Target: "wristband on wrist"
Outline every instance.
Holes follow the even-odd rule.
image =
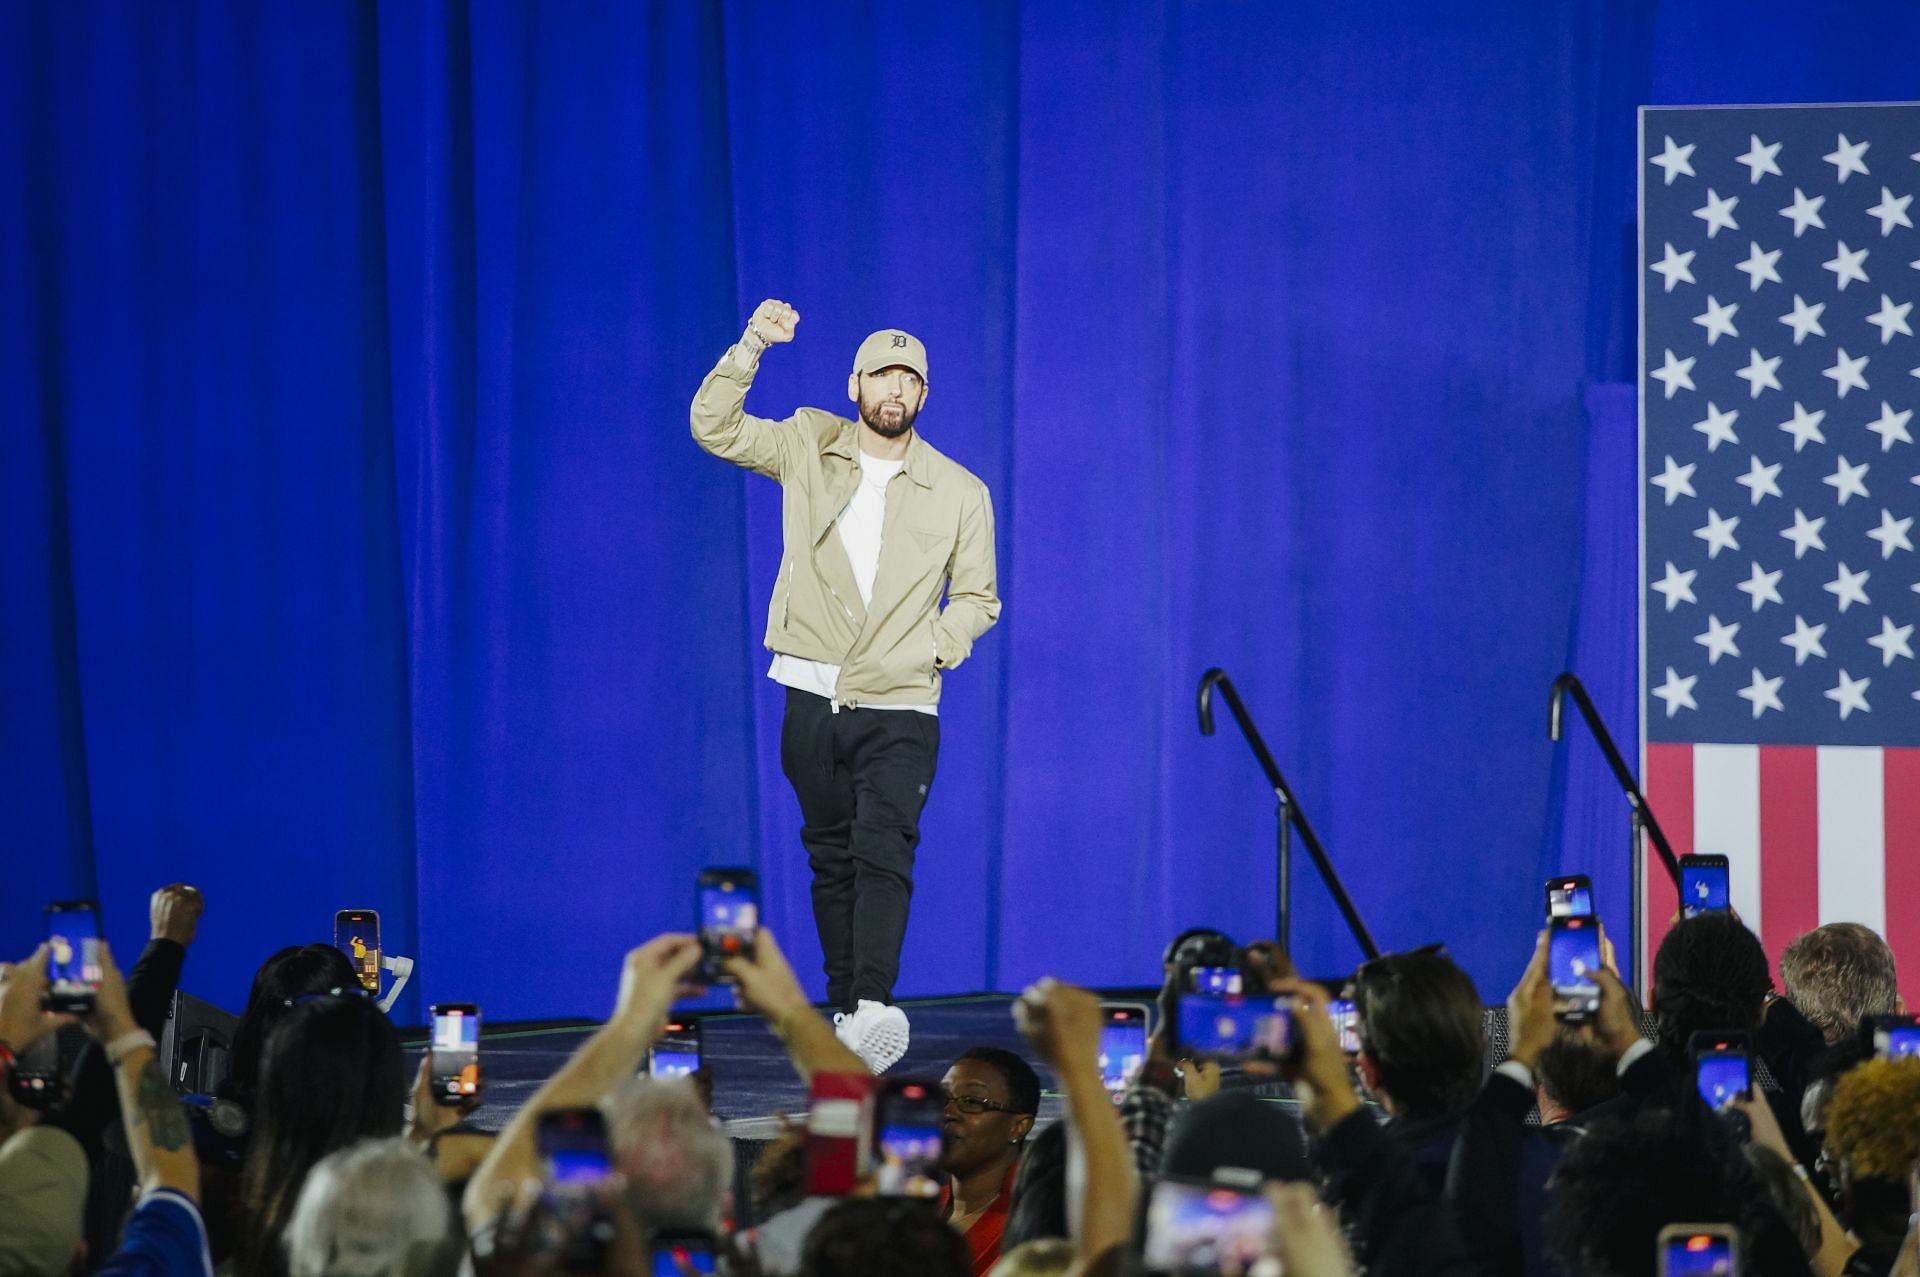
[[[765,352],[770,343],[759,335],[750,321],[742,335],[741,344],[752,355],[757,356]]]
[[[143,1029],[135,1029],[121,1035],[105,1045],[105,1052],[111,1064],[118,1067],[131,1052],[144,1048],[157,1051],[157,1043],[151,1034]]]

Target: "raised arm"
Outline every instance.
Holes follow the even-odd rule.
[[[139,1026],[131,1010],[124,981],[104,940],[98,945],[103,976],[93,1010],[84,1017],[87,1029],[102,1045],[115,1072],[127,1144],[143,1190],[168,1187],[197,1200],[200,1188],[199,1169],[187,1114],[166,1079],[152,1034]]]
[[[754,959],[729,958],[725,968],[737,983],[738,997],[743,1006],[759,1015],[780,1040],[801,1078],[810,1082],[815,1073],[868,1073],[866,1064],[837,1038],[831,1024],[812,1007],[771,931],[763,927],[756,932]]]
[[[541,1114],[555,1109],[594,1105],[621,1083],[635,1076],[662,1024],[681,982],[695,967],[700,957],[699,941],[691,935],[665,934],[629,952],[624,961],[615,1012],[516,1113],[470,1180],[462,1203],[469,1227],[477,1230],[490,1223],[499,1207],[502,1186],[517,1186],[539,1173],[536,1134]]]
[[[935,621],[937,660],[942,670],[956,667],[970,655],[973,643],[995,623],[1003,608],[997,593],[997,573],[991,498],[984,484],[980,484],[963,511],[959,532],[949,565],[948,604]]]
[[[759,304],[741,337],[704,379],[692,404],[690,416],[693,438],[708,453],[779,481],[787,471],[792,429],[779,423],[747,414],[743,405],[761,356],[770,346],[792,341],[799,313],[785,303],[770,299]]]

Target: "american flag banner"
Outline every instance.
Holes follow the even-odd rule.
[[[1646,108],[1641,111],[1641,485],[1643,786],[1676,851],[1726,854],[1735,906],[1775,960],[1793,937],[1826,921],[1860,921],[1893,944],[1909,991],[1920,964],[1920,454],[1920,313],[1920,104],[1864,106]],[[1651,957],[1678,903],[1667,873],[1650,853],[1643,902]]]

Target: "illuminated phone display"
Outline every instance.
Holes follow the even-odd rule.
[[[1099,1051],[1099,1064],[1103,1081],[1109,1093],[1118,1098],[1145,1061],[1147,1049],[1147,1012],[1145,1006],[1131,1005],[1104,1006]]]
[[[1725,856],[1684,856],[1680,858],[1682,913],[1685,918],[1709,912],[1725,912],[1731,909],[1728,865]]]
[[[1199,1057],[1223,1059],[1255,1057],[1278,1058],[1286,1056],[1292,1043],[1292,1014],[1273,997],[1244,998],[1185,995],[1178,1001],[1178,1047]]]
[[[91,1009],[104,974],[100,951],[101,927],[97,906],[92,901],[70,901],[50,905],[47,910],[47,946],[48,1005],[55,1010],[87,1011]]]
[[[1144,1264],[1150,1271],[1162,1273],[1214,1273],[1224,1271],[1247,1272],[1265,1254],[1274,1222],[1271,1203],[1261,1194],[1209,1184],[1163,1179],[1155,1185],[1148,1209]]]
[[[347,955],[361,984],[369,993],[378,994],[380,990],[381,955],[379,914],[373,910],[339,910],[335,916],[335,945]]]
[[[699,1022],[690,1020],[674,1020],[666,1024],[658,1041],[649,1050],[648,1072],[651,1076],[666,1078],[688,1076],[698,1071],[702,1061],[702,1038]]]
[[[1736,1101],[1745,1098],[1751,1090],[1750,1058],[1744,1051],[1706,1052],[1697,1061],[1697,1085],[1699,1094],[1709,1107],[1717,1111],[1727,1109]]]
[[[477,1008],[470,1004],[437,1004],[432,1009],[431,1070],[434,1098],[441,1103],[454,1103],[477,1096],[480,1090],[479,1042],[480,1018]]]
[[[1568,917],[1554,921],[1549,928],[1549,978],[1555,992],[1556,1014],[1568,1019],[1586,1019],[1597,1012],[1601,1000],[1597,974],[1601,967],[1600,933],[1597,923],[1591,918]]]

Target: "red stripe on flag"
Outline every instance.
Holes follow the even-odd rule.
[[[1886,938],[1895,953],[1909,1007],[1920,1005],[1920,748],[1888,748],[1884,750],[1884,787]]]
[[[1691,744],[1649,743],[1646,747],[1645,787],[1650,807],[1665,832],[1676,856],[1691,854],[1694,846],[1694,748]],[[1644,913],[1647,936],[1647,952],[1641,957],[1647,977],[1643,983],[1651,989],[1651,958],[1668,930],[1670,919],[1678,911],[1679,895],[1655,847],[1648,838],[1645,875],[1647,891]]]
[[[1759,749],[1761,916],[1763,946],[1775,960],[1793,939],[1819,925],[1818,750],[1808,746],[1766,746]]]

